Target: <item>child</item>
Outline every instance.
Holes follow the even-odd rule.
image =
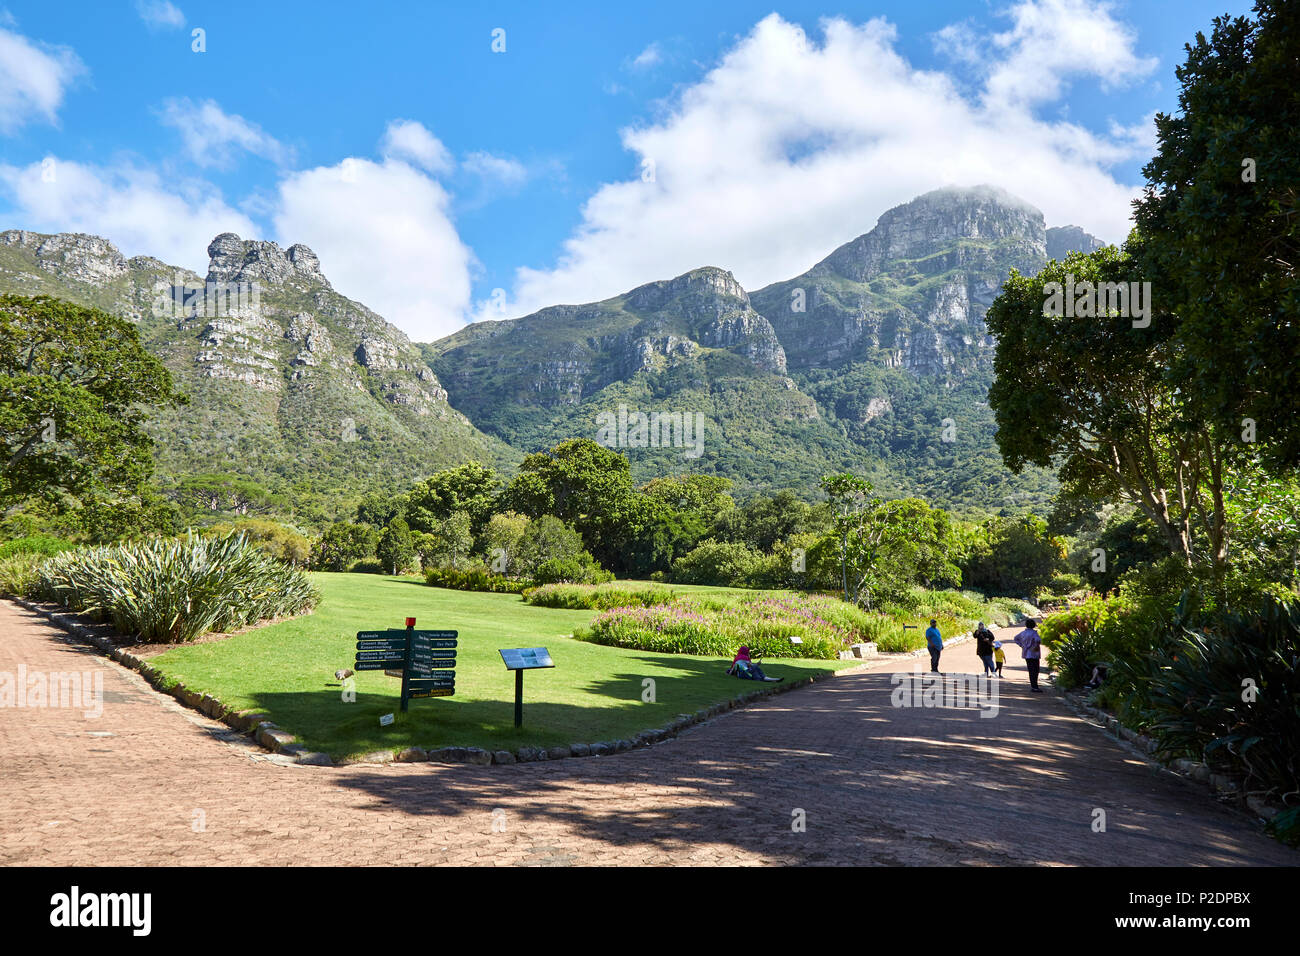
[[[996,640],[993,645],[993,656],[996,667],[997,676],[1002,677],[1002,669],[1005,662],[1005,654],[1002,648],[1002,643]]]

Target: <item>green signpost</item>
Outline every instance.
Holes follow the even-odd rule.
[[[450,696],[454,694],[458,632],[453,630],[415,630],[415,618],[406,618],[406,630],[361,631],[357,633],[355,670],[384,670],[388,675],[401,677],[400,708],[405,713],[410,699]]]

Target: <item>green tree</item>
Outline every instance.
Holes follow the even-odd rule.
[[[393,575],[405,573],[411,569],[415,560],[415,543],[407,522],[399,517],[392,520],[381,534],[376,549],[376,554],[383,565]]]
[[[181,405],[186,399],[174,391],[170,373],[144,347],[133,324],[103,312],[44,296],[0,295],[0,508],[11,511],[36,498],[62,506],[67,499],[94,500],[137,496],[153,471],[152,442],[141,426],[151,409]]]
[[[1029,597],[1048,584],[1055,575],[1067,569],[1064,543],[1049,533],[1046,521],[1031,514],[1025,516],[992,518],[983,523],[976,536],[976,544],[962,561],[963,580],[967,585],[1000,595],[1022,597]]]
[[[534,518],[552,514],[578,531],[586,547],[603,566],[625,573],[657,564],[664,567],[671,556],[670,541],[672,534],[662,508],[648,496],[637,491],[632,481],[627,458],[588,439],[569,439],[548,451],[526,455],[520,471],[503,496],[509,506]]]
[[[948,558],[949,533],[947,515],[916,498],[884,500],[876,495],[870,482],[850,473],[824,476],[821,486],[830,499],[834,530],[827,536],[835,545],[844,599],[869,608],[882,601],[897,598],[912,584],[932,581],[960,582],[960,573]]]
[[[385,528],[392,519],[404,515],[407,504],[406,496],[372,492],[363,496],[357,505],[355,513],[355,522],[371,525],[377,528]]]
[[[505,574],[514,574],[519,560],[520,544],[530,522],[527,517],[512,511],[494,514],[489,520],[480,539],[481,548],[493,571]]]
[[[549,562],[566,562],[576,559],[584,552],[583,539],[577,531],[553,515],[543,515],[530,522],[521,537],[518,548],[519,552],[518,563],[520,569],[524,574],[535,575],[539,568]]]
[[[986,325],[996,339],[995,378],[988,395],[998,423],[997,442],[1006,465],[1017,473],[1028,464],[1043,466],[1058,463],[1064,494],[1100,501],[1126,500],[1137,506],[1160,532],[1168,549],[1189,567],[1199,558],[1221,570],[1227,551],[1228,528],[1224,494],[1232,442],[1211,424],[1198,420],[1186,401],[1165,382],[1165,372],[1174,345],[1168,316],[1159,309],[1145,319],[1126,315],[1109,299],[1099,315],[1077,308],[1074,315],[1046,314],[1051,295],[1072,288],[1085,300],[1084,290],[1116,289],[1149,280],[1128,248],[1141,242],[1135,236],[1123,252],[1111,246],[1088,255],[1073,253],[1031,278],[1013,271],[986,314]],[[1130,294],[1129,313],[1136,312]]]
[[[315,543],[311,552],[310,564],[313,569],[343,571],[354,562],[374,556],[379,538],[379,532],[371,526],[338,521],[329,527]]]
[[[404,516],[413,530],[434,533],[440,524],[457,512],[465,512],[469,517],[473,534],[480,534],[484,525],[493,513],[500,482],[494,470],[477,462],[470,462],[440,471],[414,486],[406,496]]]
[[[463,559],[473,550],[474,538],[471,532],[471,522],[468,512],[456,511],[445,519],[439,521],[434,531],[427,536],[432,546],[428,554],[436,563],[459,568]]]
[[[1180,86],[1178,114],[1156,114],[1158,153],[1143,170],[1148,185],[1135,206],[1135,223],[1146,240],[1140,250],[1142,265],[1166,304],[1162,321],[1171,324],[1179,346],[1167,356],[1172,382],[1189,401],[1231,435],[1248,434],[1252,421],[1265,454],[1275,466],[1300,463],[1300,285],[1296,284],[1300,260],[1300,37],[1294,5],[1282,0],[1258,0],[1255,17],[1216,17],[1210,38],[1198,33],[1176,73]]]

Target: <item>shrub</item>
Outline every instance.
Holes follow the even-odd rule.
[[[1070,634],[1059,640],[1051,650],[1050,659],[1052,668],[1055,673],[1055,682],[1060,686],[1067,688],[1079,687],[1087,682],[1091,677],[1093,666],[1103,659],[1095,636],[1087,629]]]
[[[534,581],[539,584],[564,583],[596,584],[614,580],[614,575],[600,566],[589,552],[583,550],[574,556],[566,558],[552,558],[537,565],[533,573]]]
[[[77,547],[74,543],[60,538],[44,535],[36,535],[13,539],[0,546],[0,561],[19,555],[29,555],[50,556]]]
[[[0,560],[0,595],[26,598],[34,595],[38,579],[37,570],[46,559],[46,555],[32,552],[22,552]]]
[[[1244,777],[1246,789],[1295,796],[1300,789],[1300,614],[1300,601],[1281,602],[1268,598],[1255,610],[1215,614],[1194,627],[1196,616],[1184,608],[1166,640],[1151,653],[1125,658],[1116,667],[1141,691],[1132,707],[1142,726],[1155,734],[1159,754],[1168,757],[1189,756]]]
[[[679,583],[743,587],[748,586],[764,557],[742,543],[721,542],[714,539],[707,539],[692,551],[674,561],[672,568],[672,580]]]
[[[552,583],[526,590],[523,599],[530,604],[544,607],[568,609],[591,609],[606,610],[614,607],[629,606],[647,606],[670,603],[678,596],[672,589],[658,585],[636,584],[621,582],[611,582],[597,585]]]
[[[881,615],[871,614],[835,597],[786,594],[782,595],[745,595],[738,599],[679,598],[667,604],[611,608],[598,614],[589,627],[575,633],[579,638],[601,644],[666,653],[682,653],[731,657],[742,643],[768,657],[794,657],[832,659],[851,644],[873,639],[874,629]],[[803,643],[792,646],[789,637],[799,636]]]
[[[191,640],[209,631],[227,631],[265,619],[309,610],[320,596],[303,573],[275,561],[239,534],[212,539],[190,534],[184,538],[69,550],[46,560],[37,571],[36,595],[111,621],[120,633],[134,635],[147,642],[171,643]]]
[[[352,562],[346,570],[350,573],[381,574],[385,573],[385,569],[381,561],[376,558],[367,558]]]
[[[270,520],[257,518],[244,518],[231,523],[217,524],[205,530],[202,534],[222,537],[234,533],[242,533],[248,541],[276,559],[294,566],[306,565],[311,557],[312,541],[294,529]]]
[[[442,566],[435,566],[425,569],[425,582],[431,586],[462,590],[501,593],[521,593],[531,585],[527,579],[518,579],[496,574],[483,567],[476,567],[461,569]]]

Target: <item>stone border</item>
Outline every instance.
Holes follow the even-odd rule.
[[[676,737],[684,731],[737,708],[826,679],[864,671],[889,660],[915,658],[927,652],[923,649],[894,656],[882,656],[824,674],[812,675],[788,682],[773,683],[688,714],[681,714],[664,727],[643,731],[631,738],[548,748],[521,747],[514,751],[455,746],[428,749],[410,746],[399,751],[381,750],[345,760],[341,764],[385,764],[397,762],[446,762],[479,765],[510,764],[593,756],[607,756],[649,746]],[[254,709],[237,712],[210,695],[189,690],[181,683],[166,687],[164,674],[145,660],[116,645],[105,634],[113,633],[109,624],[85,624],[80,614],[60,612],[20,598],[9,598],[20,606],[47,619],[53,624],[94,646],[115,662],[140,673],[155,689],[253,739],[266,751],[292,757],[298,765],[335,766],[329,754],[307,751],[292,735],[271,721],[267,712]],[[945,648],[969,640],[969,634],[958,636],[945,643]]]
[[[1181,757],[1165,763],[1154,755],[1158,744],[1155,740],[1120,723],[1114,715],[1087,702],[1084,695],[1076,690],[1068,691],[1056,688],[1056,695],[1087,724],[1131,745],[1129,749],[1150,765],[1166,770],[1188,780],[1205,785],[1216,795],[1234,797],[1264,821],[1270,820],[1287,807],[1243,790],[1241,779],[1214,771],[1203,762]]]

